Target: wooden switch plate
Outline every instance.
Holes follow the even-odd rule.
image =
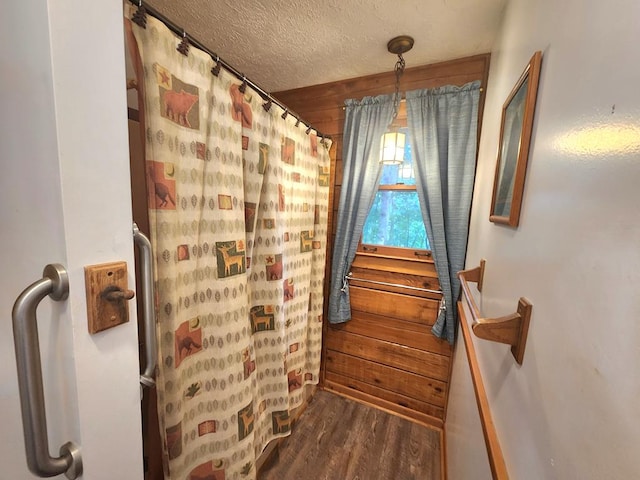
[[[132,297],[133,293],[128,291],[127,267],[126,262],[114,262],[85,267],[85,281],[88,321],[88,330],[92,334],[111,328],[129,321],[128,298],[107,299],[107,294],[115,292],[128,292]]]

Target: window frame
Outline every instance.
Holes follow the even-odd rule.
[[[382,257],[402,259],[409,259],[433,263],[432,253],[430,249],[417,249],[402,247],[387,246],[363,243],[361,234],[357,249],[356,254],[381,256]],[[398,183],[394,184],[378,185],[376,192],[381,191],[416,191],[416,184],[411,184]],[[407,127],[406,105],[403,98],[400,104],[398,115],[395,121],[395,125],[401,128]]]

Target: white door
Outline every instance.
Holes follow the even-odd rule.
[[[69,271],[70,287],[69,298],[61,303],[45,298],[38,309],[38,325],[42,359],[50,454],[57,456],[60,445],[70,440],[80,445],[84,464],[84,480],[143,479],[140,416],[139,375],[135,302],[130,302],[130,322],[94,335],[88,334],[83,266],[121,260],[129,266],[129,286],[134,285],[132,274],[134,270],[129,177],[122,16],[122,3],[111,0],[97,0],[92,2],[32,0],[2,2],[0,9],[0,446],[0,479],[22,480],[35,478],[26,467],[11,320],[12,304],[26,286],[39,279],[47,263],[62,263]]]

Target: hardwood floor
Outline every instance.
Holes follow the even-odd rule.
[[[317,391],[310,404],[296,423],[290,436],[283,440],[271,457],[265,464],[258,475],[260,480],[441,480],[441,455],[440,432],[379,410],[325,391]]]

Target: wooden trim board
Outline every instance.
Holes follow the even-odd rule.
[[[367,394],[365,393],[350,389],[342,385],[326,380],[323,390],[328,391],[333,393],[369,406],[400,417],[418,424],[440,431],[445,427],[441,419],[417,412]]]
[[[468,361],[469,365],[482,427],[492,475],[494,480],[508,480],[509,478],[503,454],[500,445],[496,429],[492,419],[490,408],[487,396],[477,358],[465,309],[459,300],[458,307],[461,329],[465,344]]]
[[[444,427],[440,431],[440,441],[441,463],[441,480],[447,480],[447,473],[446,450],[446,436]]]

